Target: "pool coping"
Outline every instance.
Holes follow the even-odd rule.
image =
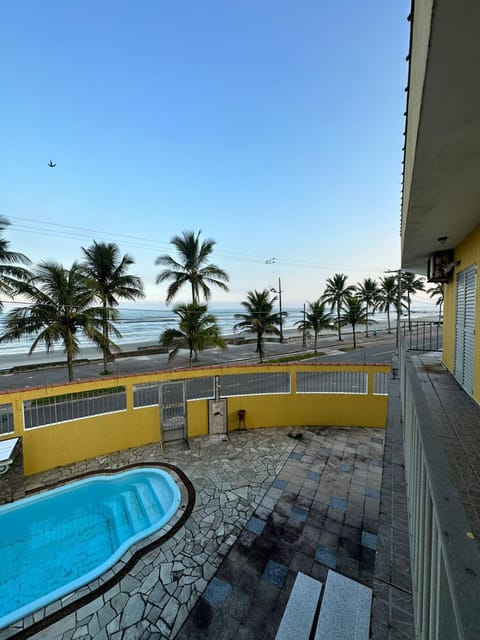
[[[102,575],[88,583],[101,582],[97,587],[66,604],[35,622],[13,634],[8,636],[9,640],[20,640],[30,637],[78,610],[103,595],[123,579],[142,557],[170,539],[182,528],[190,516],[195,506],[196,494],[193,485],[185,473],[178,466],[167,463],[150,462],[148,463],[133,463],[110,469],[95,470],[87,471],[29,491],[25,494],[28,496],[44,492],[87,477],[109,474],[113,475],[129,469],[138,468],[158,467],[175,473],[182,483],[185,489],[187,498],[185,508],[177,521],[172,524],[168,531],[152,540],[153,536],[158,536],[158,532],[152,534],[145,539],[151,541],[141,545],[142,541],[135,542],[116,563]],[[75,591],[51,603],[42,609],[50,607],[63,600],[71,598]],[[20,621],[16,622],[3,629],[14,628]],[[85,585],[78,590],[79,592],[89,587]],[[111,573],[114,574],[105,579],[103,578]],[[39,615],[40,608],[34,615]],[[182,507],[178,507],[177,514]],[[163,529],[168,523],[159,530]]]

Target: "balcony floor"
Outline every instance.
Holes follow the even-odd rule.
[[[480,545],[480,407],[460,386],[441,362],[441,355],[435,351],[412,356],[412,360],[429,408],[434,420],[432,426],[442,443],[450,468],[450,478],[457,491],[473,534]]]

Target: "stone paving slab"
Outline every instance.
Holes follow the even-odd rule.
[[[375,547],[380,510],[380,496],[367,494],[373,479],[381,479],[382,467],[375,462],[383,458],[384,431],[380,429],[352,428],[308,428],[300,430],[304,437],[296,441],[296,446],[227,556],[220,565],[215,576],[215,588],[228,595],[224,600],[200,597],[177,636],[177,640],[241,638],[245,640],[274,640],[297,575],[301,572],[321,582],[325,582],[329,567],[370,588],[374,581]]]
[[[369,636],[372,592],[370,588],[333,571],[329,571],[328,574],[318,622],[315,631],[314,640],[368,640]]]

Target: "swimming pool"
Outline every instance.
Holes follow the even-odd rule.
[[[0,627],[1,629],[97,578],[115,563],[131,545],[160,529],[174,515],[180,503],[180,490],[170,475],[163,470],[149,467],[133,469],[109,475],[99,475],[68,484],[0,507]]]

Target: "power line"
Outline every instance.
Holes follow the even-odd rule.
[[[128,240],[128,245],[134,248],[157,252],[163,251],[168,253],[171,248],[171,243],[109,231],[104,231],[77,226],[42,221],[18,216],[10,215],[9,219],[35,223],[35,227],[18,223],[12,224],[11,227],[21,232],[50,237],[59,237],[75,239],[82,237],[90,239],[94,236],[104,236],[108,238],[120,238]],[[275,264],[279,268],[286,266],[301,268],[313,268],[321,270],[325,270],[333,268],[363,270],[368,273],[373,270],[384,271],[384,266],[351,265],[334,263],[326,263],[309,261],[292,258],[277,258]],[[216,255],[226,260],[248,262],[254,264],[266,264],[266,257],[242,252],[221,250],[215,249]],[[44,225],[52,229],[39,229],[38,225]]]

